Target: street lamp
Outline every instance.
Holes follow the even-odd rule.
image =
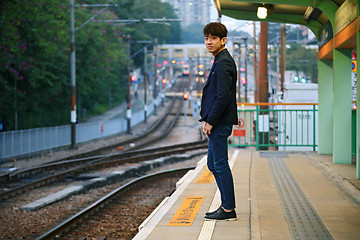
[[[257,17],[260,19],[265,19],[267,16],[267,8],[264,6],[260,6],[259,8],[258,6],[257,13]]]

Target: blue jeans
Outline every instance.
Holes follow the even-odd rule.
[[[212,172],[214,176],[221,195],[221,206],[226,209],[235,209],[235,204],[234,185],[231,170],[229,166],[228,159],[228,143],[227,139],[231,134],[232,128],[232,124],[221,124],[223,125],[218,125],[211,130],[211,134],[208,135],[209,139],[207,161],[208,169]]]

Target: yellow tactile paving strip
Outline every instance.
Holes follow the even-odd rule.
[[[210,221],[205,221],[203,225],[200,233],[197,239],[198,240],[208,240],[212,238],[213,232],[215,227],[216,221],[212,220]]]

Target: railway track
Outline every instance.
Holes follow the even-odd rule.
[[[26,179],[23,178],[22,185],[14,187],[0,193],[0,200],[2,201],[35,188],[47,185],[55,182],[63,181],[65,178],[94,170],[121,165],[128,163],[138,163],[153,159],[194,150],[205,148],[207,147],[207,141],[204,137],[201,141],[186,143],[163,147],[143,150],[135,150],[123,153],[115,154],[110,155],[95,159],[89,162],[86,162],[74,167],[54,173],[30,182]],[[68,162],[59,162],[35,168],[35,172],[42,168],[42,172],[48,172],[53,167],[57,168],[70,163]],[[32,174],[29,171],[28,174]],[[33,174],[32,177],[34,179]]]
[[[32,189],[49,184],[55,181],[63,180],[69,176],[98,168],[110,166],[116,164],[144,161],[152,158],[148,153],[153,153],[152,157],[159,157],[170,154],[180,153],[191,150],[205,147],[205,138],[200,131],[201,141],[184,144],[180,144],[162,148],[143,150],[137,150],[135,149],[145,148],[156,142],[165,138],[171,131],[179,118],[183,103],[177,98],[172,101],[164,116],[160,119],[144,133],[140,135],[122,142],[84,153],[79,154],[42,165],[10,173],[2,177],[0,183],[4,191],[0,192],[0,200],[5,200]],[[118,146],[124,146],[128,145],[132,142],[133,148],[123,149],[119,154]]]
[[[98,156],[110,154],[115,152],[119,152],[119,147],[123,151],[134,149],[138,149],[142,147],[145,147],[157,140],[152,137],[148,140],[149,135],[153,134],[156,131],[166,126],[166,120],[175,113],[176,117],[171,120],[170,119],[170,123],[175,124],[179,116],[178,115],[181,110],[181,106],[177,106],[176,111],[174,111],[174,106],[178,103],[182,104],[178,97],[171,100],[173,100],[167,108],[164,114],[153,124],[141,134],[127,138],[124,140],[98,148],[83,152],[75,154],[62,158],[53,161],[50,163],[60,162],[64,162],[68,160],[77,160],[82,159],[86,161],[86,159],[96,158]],[[173,91],[181,91],[189,83],[182,81],[176,83],[175,90]],[[0,174],[0,183],[5,181],[11,177],[14,172],[10,173]],[[164,137],[172,130],[170,129],[166,130],[161,130],[165,133]],[[129,145],[135,142],[135,148]],[[158,140],[162,139],[160,136]],[[17,172],[24,170],[14,171]]]
[[[207,147],[207,140],[199,129],[199,141],[192,133],[191,142],[176,144],[177,134],[171,132],[181,115],[183,108],[183,102],[173,99],[163,118],[142,134],[130,139],[125,142],[117,143],[107,149],[98,149],[81,155],[73,156],[37,166],[31,169],[25,169],[9,174],[4,182],[0,180],[0,184],[12,183],[11,188],[0,193],[0,206],[2,210],[2,218],[10,218],[2,223],[11,228],[3,232],[6,236],[23,237],[32,239],[47,231],[49,225],[55,226],[55,224],[67,217],[69,212],[75,213],[80,209],[84,208],[84,204],[96,201],[96,199],[103,197],[105,192],[111,191],[113,187],[145,173],[152,169],[162,166],[168,169],[168,164],[176,168],[185,164],[174,162],[179,161],[185,161],[194,157],[195,159],[186,163],[185,166],[194,165],[196,157],[204,152],[195,151],[192,155],[174,156],[173,155]],[[36,210],[24,210],[22,206],[57,192],[74,184],[82,184],[85,180],[86,175],[110,176],[113,171],[123,171],[128,169],[132,172],[128,175],[107,181],[93,188],[88,188],[83,192],[74,195]],[[124,145],[136,145],[132,148],[125,148]],[[149,208],[153,209],[159,203],[155,203]],[[118,150],[119,146],[123,146],[122,152]],[[162,141],[157,144],[152,145],[155,141]],[[153,210],[146,210],[147,214]],[[166,138],[170,132],[170,137]],[[149,167],[145,165],[150,163]]]
[[[151,141],[144,141],[149,135],[161,127],[164,123],[167,117],[171,112],[175,102],[172,102],[167,109],[164,115],[142,134],[128,139],[120,142],[99,148],[89,151],[73,155],[56,160],[46,164],[16,171],[14,172],[3,174],[0,177],[0,183],[6,182],[10,179],[20,178],[23,176],[29,176],[34,174],[39,171],[41,171],[46,168],[53,168],[57,166],[65,166],[76,165],[88,162],[114,154],[119,153],[119,146],[122,151],[120,152],[125,152],[140,148],[141,146],[145,146],[151,143]],[[130,144],[135,145],[135,147],[129,147]]]
[[[129,226],[125,222],[134,218],[131,214],[137,215],[140,213],[133,208],[143,205],[144,200],[143,195],[139,197],[139,192],[142,192],[145,188],[148,193],[154,191],[157,193],[149,197],[152,198],[156,197],[156,201],[149,203],[151,210],[141,210],[146,213],[145,215],[140,217],[140,223],[146,218],[147,214],[153,210],[159,203],[165,194],[158,194],[159,185],[166,194],[167,195],[175,190],[175,182],[188,171],[195,167],[190,168],[185,168],[160,172],[140,177],[118,188],[62,222],[35,239],[59,239],[64,238],[69,239],[86,239],[86,237],[90,237],[98,239],[106,239],[108,234],[116,234],[116,238],[118,238],[120,234],[125,234],[117,227],[121,226],[129,232]],[[101,228],[100,236],[94,236],[94,232],[90,233],[91,225],[95,225],[98,227],[97,223],[104,222],[107,217],[108,219],[110,213],[113,219],[114,217],[117,224],[104,224],[110,228],[108,229]],[[175,177],[176,181],[172,181],[172,186],[164,186],[171,181],[168,180]],[[137,230],[136,226],[134,234],[135,235]],[[127,214],[123,215],[124,210]],[[138,200],[133,201],[136,197]],[[163,189],[171,187],[169,189]],[[82,235],[82,238],[78,235]]]

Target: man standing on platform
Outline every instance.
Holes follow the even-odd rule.
[[[218,22],[213,22],[208,24],[204,27],[203,32],[207,49],[215,58],[208,78],[203,89],[200,116],[200,121],[204,122],[202,130],[209,138],[207,160],[208,167],[214,176],[221,195],[221,206],[215,211],[206,213],[205,219],[214,220],[236,220],[235,203],[234,186],[232,174],[228,161],[228,138],[231,134],[232,130],[232,126],[238,124],[236,97],[236,84],[237,74],[235,62],[225,47],[227,39],[227,30],[225,26]]]

